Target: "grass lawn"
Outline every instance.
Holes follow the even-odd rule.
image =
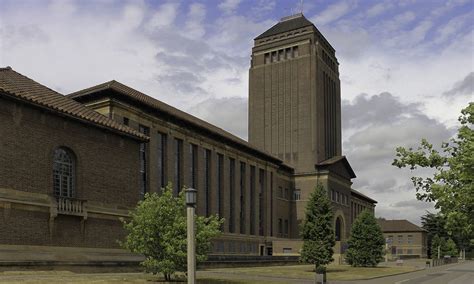
[[[238,279],[238,275],[246,275],[263,276],[289,278],[306,279],[314,279],[314,266],[310,265],[292,265],[290,266],[248,267],[244,268],[231,268],[209,269],[202,272],[202,275],[209,276],[215,273],[236,274],[236,278]],[[408,266],[392,267],[383,266],[371,268],[361,267],[353,267],[346,265],[330,265],[328,268],[327,280],[360,280],[408,272],[417,270],[417,268],[413,266]],[[208,275],[205,271],[211,272]]]
[[[81,272],[77,273],[65,270],[34,271],[28,270],[21,271],[8,271],[0,272],[0,283],[33,283],[37,284],[62,283],[186,283],[183,275],[180,282],[164,282],[163,277],[138,272],[95,273]],[[293,279],[314,279],[313,266],[307,265],[293,265],[289,266],[250,267],[242,268],[226,268],[210,269],[198,271],[198,283],[225,284],[275,283],[276,280],[281,280],[281,283],[285,283],[298,282]],[[415,266],[389,267],[361,268],[355,268],[344,265],[328,266],[328,280],[355,280],[368,279],[381,276],[385,276],[417,270]]]

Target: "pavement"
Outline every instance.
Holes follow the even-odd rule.
[[[330,281],[328,284],[372,284],[474,284],[474,261],[467,261],[460,263],[440,266],[403,274],[378,278],[377,279],[358,281]]]

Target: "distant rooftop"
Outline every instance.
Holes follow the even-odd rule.
[[[383,232],[422,232],[427,231],[422,228],[412,223],[407,220],[387,220],[382,218],[378,218],[377,221],[381,228]]]
[[[284,17],[276,24],[262,34],[255,38],[255,40],[267,37],[297,29],[309,26],[313,26],[313,23],[306,19],[302,13],[298,13],[290,16]]]

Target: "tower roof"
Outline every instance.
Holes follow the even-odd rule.
[[[313,26],[313,23],[306,19],[302,13],[299,13],[294,15],[282,18],[278,23],[257,37],[256,36],[255,40],[271,36],[282,33],[301,28],[308,26]]]

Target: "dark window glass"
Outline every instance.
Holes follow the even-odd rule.
[[[206,216],[210,216],[210,207],[211,201],[210,197],[211,197],[210,193],[211,179],[211,151],[207,149],[205,149],[204,153],[205,171],[204,175],[205,181],[204,180],[205,192],[205,197],[206,201],[205,208]]]
[[[123,117],[123,124],[128,126],[129,124],[129,118],[125,117]]]
[[[289,222],[286,218],[284,221],[284,233],[285,237],[288,237],[289,231]]]
[[[335,230],[335,239],[336,241],[340,241],[341,239],[341,219],[339,217],[336,219]]]
[[[230,193],[229,199],[230,207],[229,228],[229,232],[234,234],[235,230],[235,160],[231,158],[229,158],[229,195]]]
[[[239,213],[240,219],[240,232],[241,234],[245,234],[246,215],[245,212],[246,207],[245,200],[246,196],[245,195],[246,187],[245,189],[246,179],[246,165],[243,161],[240,164],[240,215]]]
[[[224,195],[223,197],[224,189],[224,157],[222,154],[218,154],[217,173],[217,211],[219,215],[220,219],[224,217]]]
[[[157,148],[157,160],[158,182],[159,182],[158,187],[159,189],[164,188],[166,185],[166,179],[165,181],[166,176],[165,172],[166,158],[166,135],[159,132],[158,131],[157,140],[158,145]]]
[[[53,160],[53,187],[55,195],[61,197],[66,197],[70,198],[75,197],[75,160],[73,154],[69,151],[63,148],[59,148],[55,150]]]
[[[271,57],[272,62],[277,62],[277,52],[275,51],[271,53],[272,59]]]
[[[183,151],[182,153],[183,147],[183,141],[180,139],[175,138],[175,145],[174,149],[175,159],[174,176],[174,180],[175,184],[174,191],[176,195],[181,191],[182,187],[182,171]]]
[[[270,54],[269,53],[265,53],[264,58],[264,64],[269,64],[270,62]]]
[[[294,46],[296,47],[293,47],[293,58],[300,56],[299,55],[299,53],[298,46]]]
[[[191,188],[197,189],[197,177],[198,157],[198,153],[197,149],[198,149],[197,145],[191,144],[189,145],[190,155],[190,164],[189,162],[190,170],[190,182],[189,184]]]
[[[255,199],[256,192],[255,191],[256,174],[256,170],[254,166],[251,166],[250,169],[250,232],[251,236],[256,234],[255,229],[255,212],[256,208]]]
[[[259,225],[259,235],[262,236],[264,235],[264,207],[263,200],[265,189],[265,172],[262,168],[259,171],[259,192],[258,207],[259,211],[258,215]]]
[[[281,237],[281,235],[283,232],[283,225],[282,220],[280,217],[278,220],[278,237]]]
[[[148,178],[148,154],[147,143],[140,143],[139,153],[140,155],[140,195],[142,199],[148,190],[147,180]],[[149,128],[145,126],[141,125],[139,125],[139,132],[148,136],[149,136]]]

